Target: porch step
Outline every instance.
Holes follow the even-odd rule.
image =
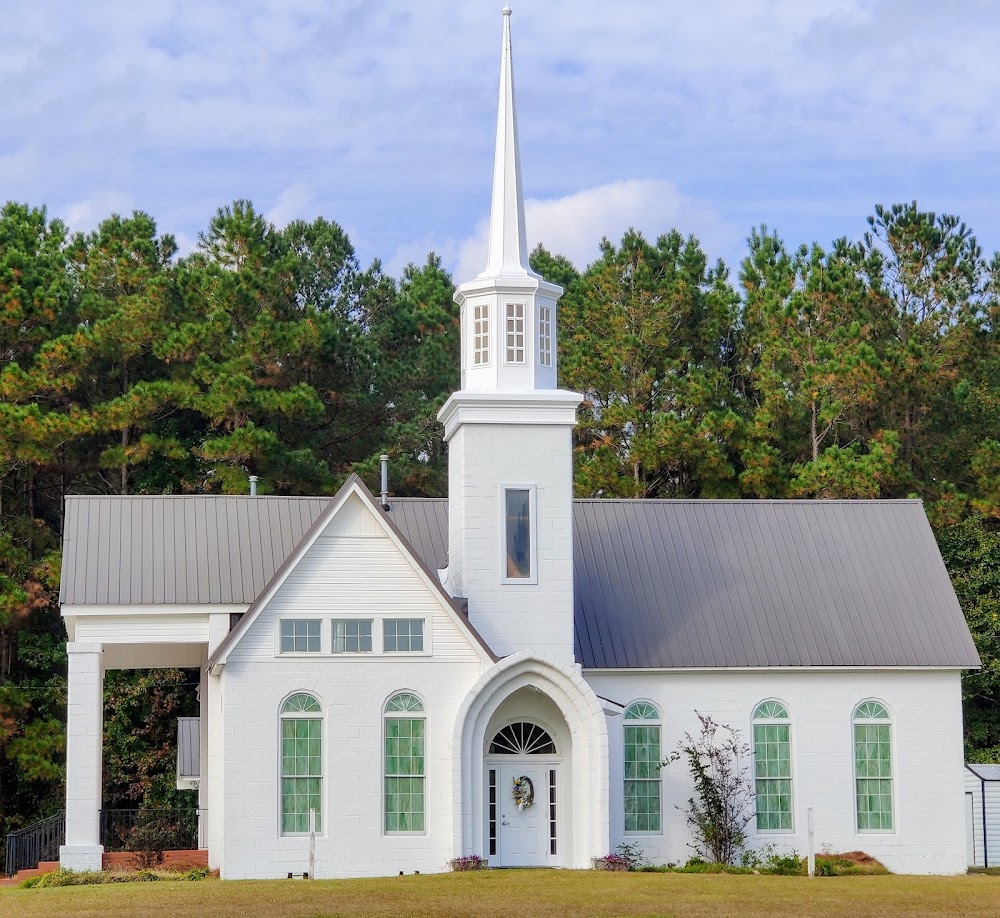
[[[36,876],[60,869],[58,861],[44,861],[34,868],[21,869],[13,878],[4,878],[0,879],[0,885],[7,886],[16,885],[29,877]]]
[[[164,852],[164,860],[160,868],[182,871],[194,868],[208,868],[208,850],[178,850]],[[0,887],[15,886],[25,879],[59,870],[59,861],[42,861],[34,868],[21,869],[13,878],[0,877]],[[103,869],[134,870],[134,855],[129,852],[111,852],[103,854],[102,865]]]

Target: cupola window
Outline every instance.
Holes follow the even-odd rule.
[[[538,362],[541,367],[552,367],[552,309],[548,306],[539,306],[539,355]]]
[[[490,361],[489,326],[489,304],[479,304],[474,307],[474,366],[488,365]]]
[[[506,362],[510,364],[520,364],[525,362],[525,307],[523,303],[507,303],[506,308]]]

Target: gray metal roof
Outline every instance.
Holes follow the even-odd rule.
[[[1000,781],[1000,764],[967,763],[965,767],[978,778],[990,782],[995,782]]]
[[[207,496],[129,496],[121,497],[67,497],[60,597],[61,604],[251,604],[328,503],[329,498]]]
[[[827,501],[581,500],[574,502],[575,643],[577,659],[587,668],[771,667],[776,666],[980,666],[980,661],[920,501]],[[431,568],[442,568],[447,562],[447,500],[393,500],[394,521]]]
[[[920,501],[687,501],[589,500],[575,502],[575,549],[576,657],[587,668],[654,668],[810,666],[979,666],[979,660]],[[329,498],[227,497],[68,498],[61,601],[65,603],[251,603],[328,502]],[[390,518],[430,570],[445,567],[447,559],[447,500],[393,499]]]

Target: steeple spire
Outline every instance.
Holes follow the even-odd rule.
[[[506,5],[502,11],[504,20],[496,142],[487,266],[478,278],[523,277],[537,277],[529,267],[525,226],[514,91],[510,23],[511,9]]]

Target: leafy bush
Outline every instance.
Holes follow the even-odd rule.
[[[459,872],[485,869],[488,865],[488,861],[484,858],[478,855],[473,854],[455,858],[449,861],[449,865],[453,871]]]
[[[602,857],[593,859],[594,869],[614,871],[635,871],[642,870],[647,864],[645,856],[640,845],[633,843],[623,843],[618,845],[614,852]]]
[[[663,762],[664,766],[681,759],[685,760],[694,783],[695,794],[682,809],[694,839],[692,846],[698,855],[708,862],[733,866],[737,855],[745,847],[747,826],[754,817],[752,784],[743,763],[751,749],[742,740],[739,730],[727,725],[718,725],[711,717],[695,711],[702,728],[696,739],[688,733],[679,743],[676,751]]]
[[[807,873],[807,861],[800,857],[794,849],[789,853],[783,855],[773,843],[769,842],[759,848],[747,850],[742,853],[740,860],[741,866],[756,870],[761,873],[784,875],[802,875]]]

